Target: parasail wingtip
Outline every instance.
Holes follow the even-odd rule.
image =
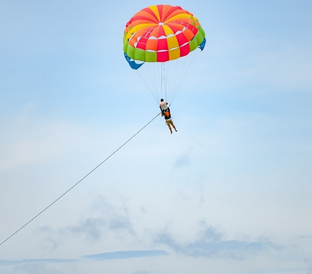
[[[131,68],[135,70],[139,69],[144,63],[145,62],[139,63],[135,62],[135,60],[131,59],[124,51],[124,56]]]
[[[206,42],[206,38],[204,38],[204,39],[200,45],[198,46],[201,50],[202,51],[205,47]]]

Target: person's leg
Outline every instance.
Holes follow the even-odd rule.
[[[171,119],[171,124],[177,133],[177,130],[174,124],[173,125],[173,121]]]
[[[169,120],[168,122],[167,120],[166,123],[172,135],[172,130],[170,124]]]

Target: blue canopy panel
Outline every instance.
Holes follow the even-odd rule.
[[[205,47],[206,42],[206,38],[204,38],[203,42],[198,46],[201,50],[202,51]]]
[[[144,63],[145,62],[139,61],[141,63],[138,63],[127,55],[128,54],[124,53],[125,58],[129,64],[131,68],[136,70],[140,68]]]

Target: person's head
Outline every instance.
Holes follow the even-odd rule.
[[[161,102],[165,101],[163,100],[165,99],[160,99]]]

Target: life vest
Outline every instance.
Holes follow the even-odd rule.
[[[165,119],[170,119],[171,118],[170,109],[168,108],[162,111],[163,116],[164,114]]]

